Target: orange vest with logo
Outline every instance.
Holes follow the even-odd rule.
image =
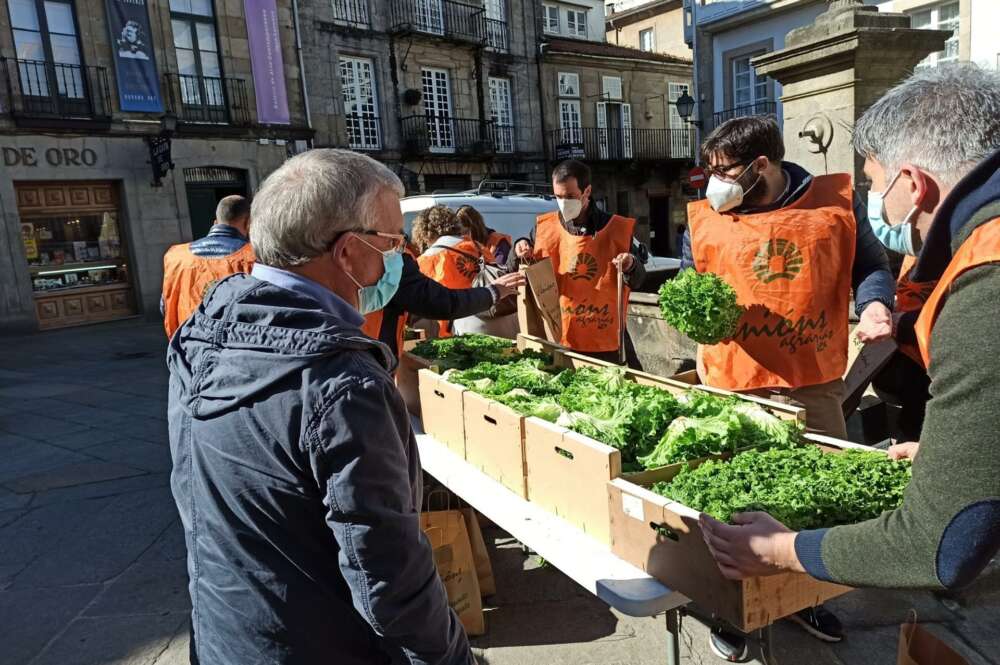
[[[371,338],[377,340],[380,338],[380,332],[384,317],[384,310],[377,310],[366,315],[365,320],[361,328],[362,332]],[[401,357],[403,350],[403,340],[406,321],[407,317],[405,313],[401,313],[397,320],[396,333],[395,331],[397,357]]]
[[[167,336],[171,337],[176,330],[198,307],[208,289],[217,281],[236,273],[248,273],[252,270],[255,259],[251,244],[247,243],[238,251],[223,257],[198,257],[190,251],[190,243],[171,246],[164,257],[163,301],[164,305],[164,325]]]
[[[807,190],[796,202],[778,210],[754,214],[717,213],[704,199],[689,204],[688,212],[693,254],[697,271],[716,273],[734,288],[740,305],[747,308],[732,339],[716,345],[702,347],[707,385],[733,390],[750,390],[762,388],[796,388],[829,382],[842,377],[846,369],[851,281],[856,239],[856,222],[853,214],[851,179],[846,173],[814,177]]]
[[[574,236],[563,228],[558,211],[540,216],[537,220],[534,254],[536,259],[551,258],[559,290],[560,307],[562,312],[562,345],[577,351],[588,352],[606,352],[619,350],[618,326],[621,314],[617,309],[617,269],[612,262],[617,256],[630,251],[636,220],[615,215],[596,235]],[[626,285],[623,291],[623,304],[628,302],[630,291]]]
[[[934,289],[937,281],[917,282],[911,279],[912,271],[916,263],[916,257],[908,255],[904,258],[897,282],[895,309],[896,313],[916,312],[921,310]],[[914,343],[899,344],[899,350],[908,356],[918,364],[923,365],[923,361],[918,346]]]
[[[495,231],[491,231],[485,245],[487,250],[493,255],[496,256],[496,251],[501,243],[505,241],[507,242],[508,246],[512,246],[512,239],[511,235],[503,234]]]
[[[417,262],[423,274],[450,289],[464,289],[471,288],[472,282],[479,273],[479,263],[475,257],[480,257],[490,264],[494,260],[491,252],[470,239],[466,238],[451,248],[438,247],[439,251],[430,255],[426,253],[417,258]],[[439,337],[451,336],[449,320],[439,321]]]
[[[1000,216],[987,222],[975,229],[958,249],[922,309],[915,328],[918,345],[924,366],[929,367],[931,359],[930,346],[933,327],[954,281],[965,272],[975,267],[991,263],[1000,263]]]

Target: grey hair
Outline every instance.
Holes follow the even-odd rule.
[[[969,63],[961,63],[921,69],[891,89],[863,113],[855,125],[853,139],[855,150],[864,157],[877,160],[890,177],[906,162],[912,163],[931,173],[947,185],[954,185],[976,164],[1000,146],[1000,74]]]
[[[401,181],[388,167],[363,154],[341,149],[314,149],[291,158],[266,178],[252,200],[250,238],[257,262],[279,268],[302,265],[328,251],[338,235],[351,230],[372,228],[375,224],[374,199],[387,189],[401,197],[405,194]]]

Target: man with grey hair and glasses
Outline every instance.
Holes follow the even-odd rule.
[[[250,236],[257,261],[251,273],[229,276],[210,289],[197,311],[172,337],[168,354],[170,374],[169,427],[173,467],[171,485],[185,530],[193,627],[192,660],[207,664],[465,665],[474,663],[465,632],[451,608],[420,525],[421,467],[407,412],[390,374],[396,360],[386,347],[362,333],[363,314],[380,309],[394,294],[400,277],[403,221],[399,201],[404,188],[391,170],[366,156],[343,150],[312,150],[289,160],[265,180],[252,202]]]
[[[731,527],[705,517],[702,530],[724,576],[742,578],[788,571],[804,572],[818,579],[860,587],[953,589],[971,583],[1000,549],[1000,407],[997,384],[1000,373],[1000,337],[995,333],[1000,314],[1000,74],[964,64],[923,69],[892,89],[865,112],[855,127],[855,148],[864,158],[873,193],[868,215],[880,214],[893,229],[902,228],[920,248],[913,279],[937,282],[914,325],[913,334],[931,379],[929,403],[919,441],[890,448],[891,456],[913,459],[913,476],[900,508],[863,523],[794,533],[763,512],[734,515]]]

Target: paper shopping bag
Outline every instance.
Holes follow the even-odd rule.
[[[481,595],[485,597],[494,595],[496,591],[495,580],[489,555],[475,511],[471,508],[464,508],[460,509],[465,519],[466,526],[469,536],[470,544]]]
[[[902,624],[900,630],[897,665],[968,665],[968,661],[957,653],[940,639],[917,623],[914,619]]]
[[[485,628],[479,585],[465,518],[459,510],[429,511],[421,514],[421,525],[432,545],[436,567],[445,588],[450,606],[456,612],[468,635],[483,635]]]
[[[559,300],[559,289],[551,259],[546,258],[530,266],[525,266],[520,269],[525,273],[527,284],[522,291],[523,297],[519,297],[519,307],[518,311],[520,330],[525,333],[543,337],[559,345],[562,337],[562,318]]]

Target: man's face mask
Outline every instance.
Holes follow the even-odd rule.
[[[575,222],[580,216],[583,210],[584,205],[589,196],[590,187],[589,186],[580,194],[580,198],[576,199],[564,198],[556,198],[558,208],[563,221],[569,223]]]
[[[364,286],[349,271],[345,272],[358,288],[358,311],[364,315],[383,309],[396,293],[400,282],[403,265],[402,253],[399,246],[383,251],[373,245],[360,236],[356,236],[368,247],[382,255],[383,261],[383,274],[375,284]]]
[[[710,177],[706,192],[706,197],[711,207],[718,212],[725,212],[740,206],[748,193],[757,186],[762,177],[760,173],[756,174],[756,178],[749,187],[744,187],[742,181],[748,173],[754,173],[752,161],[737,177],[732,180],[723,179],[714,174]]]
[[[886,219],[885,213],[884,198],[903,173],[899,171],[882,192],[869,191],[867,204],[868,210],[868,218],[872,229],[876,236],[886,248],[901,254],[916,256],[917,251],[914,247],[913,240],[914,231],[911,221],[914,216],[919,210],[918,206],[914,206],[901,223],[893,225]]]

